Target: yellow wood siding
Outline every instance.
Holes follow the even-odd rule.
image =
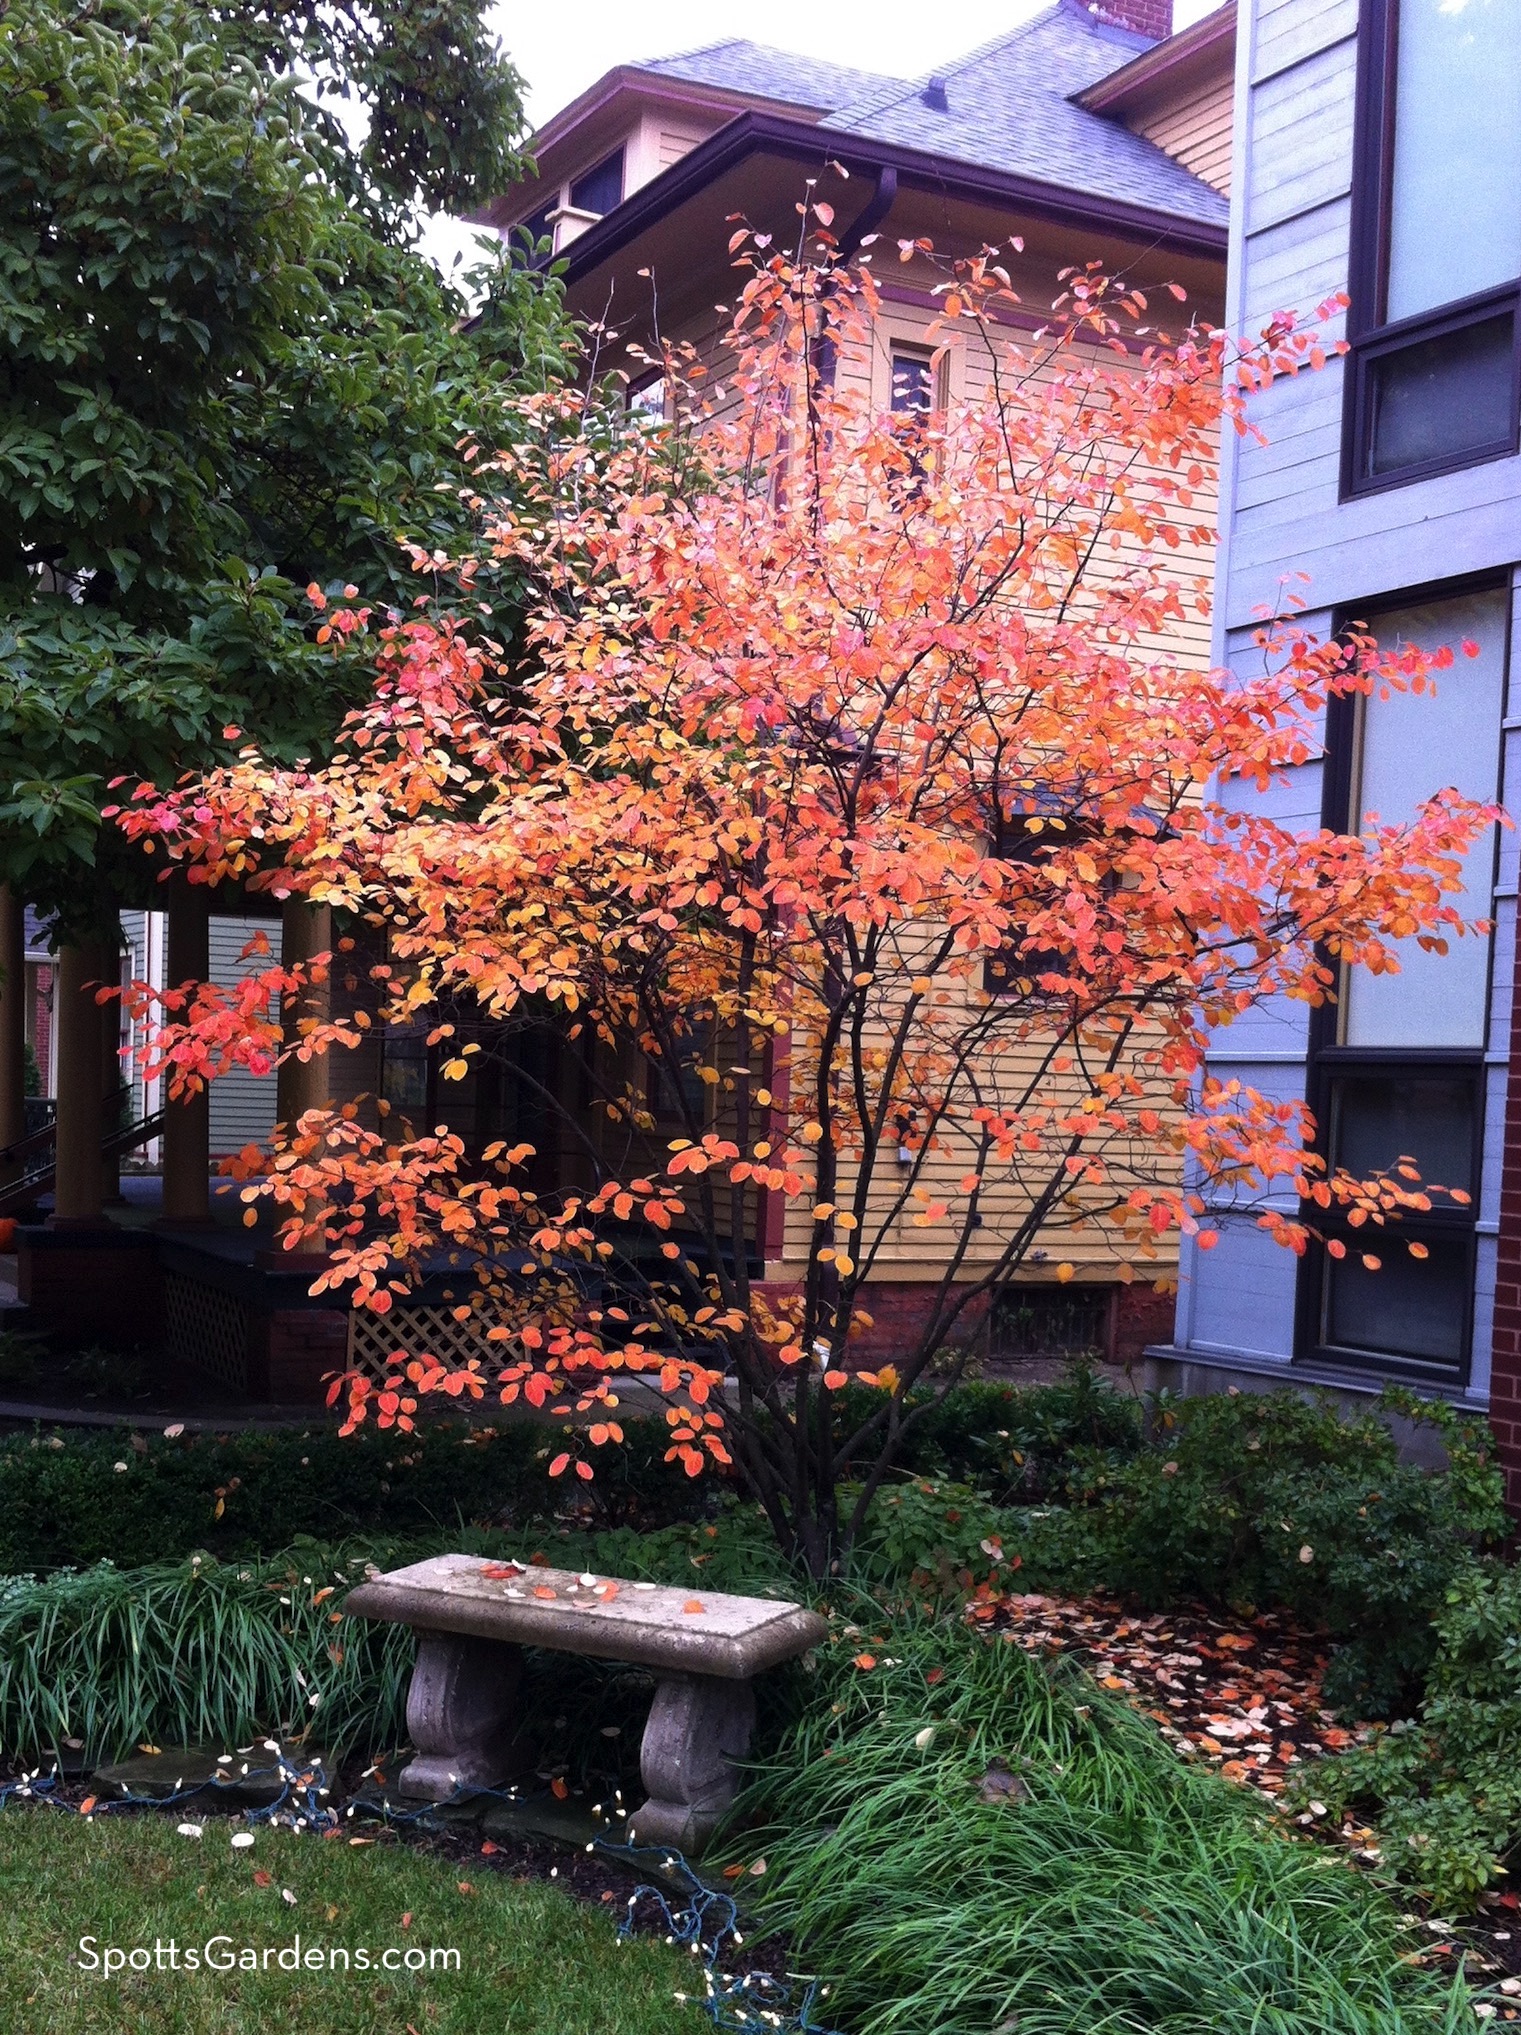
[[[933,349],[948,341],[943,391],[950,404],[987,400],[994,362],[980,336],[964,328],[935,334],[939,305],[928,300],[941,273],[915,259],[880,276],[884,300],[868,346],[844,346],[836,370],[837,387],[857,391],[884,408],[891,398],[891,351],[896,346]],[[1106,1224],[1073,1229],[1070,1214],[1045,1229],[1018,1270],[1021,1281],[1056,1280],[1058,1264],[1072,1265],[1076,1283],[1113,1281],[1124,1256],[1143,1280],[1174,1277],[1178,1251],[1169,1237],[1150,1259],[1119,1251]],[[881,1281],[933,1281],[942,1276],[957,1224],[931,1229],[914,1226],[915,1206],[892,1218],[895,1167],[887,1165],[860,1243],[871,1244],[885,1220],[870,1278]],[[1175,578],[1199,580],[1199,601],[1141,650],[1207,668],[1211,658],[1207,596],[1213,549],[1168,557],[1166,568]],[[1045,1177],[1043,1171],[1023,1186],[1011,1179],[989,1189],[983,1200],[983,1223],[966,1258],[962,1278],[981,1278]],[[737,398],[726,383],[734,358],[720,337],[727,318],[710,310],[669,335],[692,345],[707,374],[697,387],[719,417],[732,412]],[[767,1276],[784,1280],[802,1276],[812,1227],[810,1206],[807,1197],[787,1204],[779,1257],[767,1263]],[[972,1153],[949,1147],[927,1160],[915,1184],[956,1204]],[[1034,1039],[1009,1050],[986,1078],[1003,1095],[1012,1095],[1038,1064],[1041,1047]],[[1050,268],[1015,254],[1008,263],[1025,306],[1036,316],[1051,300]],[[1211,485],[1198,489],[1194,511],[1200,523],[1214,528],[1216,499]],[[1128,538],[1111,554],[1111,570],[1124,571],[1140,554]],[[1158,1165],[1147,1155],[1149,1177],[1180,1178],[1181,1163]],[[976,987],[946,985],[952,1000],[971,1004]],[[1228,86],[1223,93],[1225,159],[1228,165],[1230,108]],[[1045,1100],[1057,1102],[1060,1083],[1049,1078],[1042,1085]],[[837,1199],[847,1205],[852,1191],[846,1166]],[[1027,335],[1010,329],[1006,343],[1016,349]]]
[[[1231,183],[1233,82],[1228,72],[1197,88],[1183,100],[1153,109],[1126,123],[1215,189],[1229,196]]]

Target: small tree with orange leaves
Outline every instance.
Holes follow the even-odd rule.
[[[522,1398],[572,1417],[555,1468],[590,1475],[589,1454],[618,1435],[619,1385],[634,1373],[665,1398],[676,1458],[736,1464],[784,1542],[821,1574],[851,1542],[907,1431],[958,1374],[937,1358],[1031,1259],[1079,1231],[1125,1279],[1145,1271],[1228,1187],[1285,1247],[1302,1249],[1317,1202],[1381,1226],[1440,1190],[1408,1175],[1328,1179],[1304,1109],[1203,1076],[1209,1035],[1267,996],[1323,1001],[1344,966],[1395,967],[1394,941],[1461,935],[1458,856],[1495,815],[1443,793],[1410,825],[1358,837],[1296,833],[1214,789],[1234,776],[1264,785],[1311,750],[1313,716],[1334,690],[1427,686],[1450,652],[1382,654],[1365,635],[1318,642],[1290,623],[1266,628],[1256,677],[1205,670],[1170,643],[1207,605],[1215,441],[1248,387],[1316,360],[1315,338],[1287,319],[1234,355],[1216,333],[1140,341],[1136,297],[1083,273],[1044,332],[1011,338],[1008,283],[991,256],[946,273],[944,331],[984,363],[981,391],[942,416],[884,417],[840,385],[835,363],[873,339],[872,281],[842,268],[818,219],[796,259],[750,249],[726,386],[702,404],[669,362],[687,424],[598,435],[586,400],[564,392],[516,404],[478,471],[483,544],[459,578],[510,568],[532,586],[527,641],[512,653],[445,623],[340,612],[325,629],[375,632],[378,686],[326,769],[277,770],[255,753],[168,796],[143,787],[121,822],[205,882],[230,879],[327,903],[386,939],[380,1024],[430,1024],[448,1078],[549,1022],[580,1060],[572,1177],[529,1184],[529,1154],[345,1108],[287,1125],[245,1192],[279,1202],[290,1242],[331,1252],[317,1285],[384,1313],[442,1248],[472,1261],[478,1361],[398,1360],[390,1378],[346,1380],[347,1418],[408,1426],[427,1392]],[[182,1087],[281,1049],[276,998],[301,989],[302,971],[253,970],[240,992],[203,991],[167,1016],[160,1043]],[[851,1362],[875,1282],[915,1239],[938,1268],[921,1326],[880,1371]],[[764,1218],[788,1278],[762,1286],[756,1252]],[[352,1027],[311,1021],[301,1052],[340,1048]],[[1307,1215],[1291,1221],[1266,1202],[1290,1181]],[[838,1393],[854,1373],[876,1388],[865,1412]]]

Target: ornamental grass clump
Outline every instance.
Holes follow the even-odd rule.
[[[810,1700],[753,1786],[746,1807],[761,1820],[738,1851],[769,1923],[791,1932],[795,1959],[832,1981],[828,2013],[855,2035],[1237,2035],[1430,2035],[1474,2026],[1467,1992],[1401,1960],[1414,1947],[1384,1891],[1338,1855],[1272,1827],[1270,1810],[1214,1775],[1183,1769],[1146,1721],[1104,1697],[1078,1669],[1034,1661],[1015,1645],[970,1634],[956,1621],[865,1622],[824,1660]]]
[[[127,1571],[107,1565],[43,1580],[21,1576],[0,1583],[0,1754],[28,1763],[73,1743],[91,1760],[115,1757],[142,1743],[228,1746],[268,1731],[307,1736],[315,1746],[361,1750],[393,1744],[404,1736],[405,1691],[414,1647],[410,1629],[334,1619],[343,1591],[363,1578],[365,1558],[314,1547],[288,1558],[232,1565],[200,1557]]]

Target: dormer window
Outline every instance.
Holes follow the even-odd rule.
[[[533,266],[549,257],[547,251],[541,251],[541,243],[548,241],[552,247],[554,236],[553,215],[557,208],[556,202],[551,202],[514,227],[509,236],[513,261],[520,266]]]
[[[624,150],[620,148],[573,181],[569,186],[568,202],[571,210],[602,216],[612,211],[622,201],[624,184]]]

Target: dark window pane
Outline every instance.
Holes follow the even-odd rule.
[[[933,408],[933,375],[929,358],[895,352],[892,357],[891,411],[918,417],[928,416]]]
[[[393,1033],[384,1040],[381,1091],[385,1100],[400,1111],[426,1110],[428,1094],[428,1050],[423,1036]]]
[[[1332,1093],[1330,1139],[1332,1163],[1362,1178],[1392,1167],[1403,1157],[1413,1159],[1426,1183],[1472,1191],[1475,1137],[1474,1117],[1475,1093],[1471,1080],[1438,1075],[1414,1075],[1399,1077],[1361,1077],[1336,1080]]]
[[[514,264],[521,266],[530,265],[539,255],[541,241],[552,240],[550,214],[556,207],[553,203],[544,207],[511,230],[509,237]]]
[[[624,152],[620,149],[573,182],[570,187],[569,202],[573,208],[602,215],[611,211],[620,203],[623,193]]]
[[[1371,1236],[1366,1230],[1348,1239],[1348,1256],[1340,1260],[1325,1258],[1324,1344],[1459,1374],[1465,1368],[1467,1303],[1471,1280],[1471,1252],[1466,1238],[1428,1234],[1423,1238],[1430,1255],[1424,1259],[1411,1258],[1403,1238],[1391,1230]],[[1381,1259],[1379,1270],[1368,1270],[1360,1259],[1365,1250]]]
[[[1369,414],[1366,458],[1368,475],[1382,475],[1434,461],[1449,460],[1509,441],[1514,431],[1513,361],[1513,314],[1507,312],[1372,359],[1367,366]]]

